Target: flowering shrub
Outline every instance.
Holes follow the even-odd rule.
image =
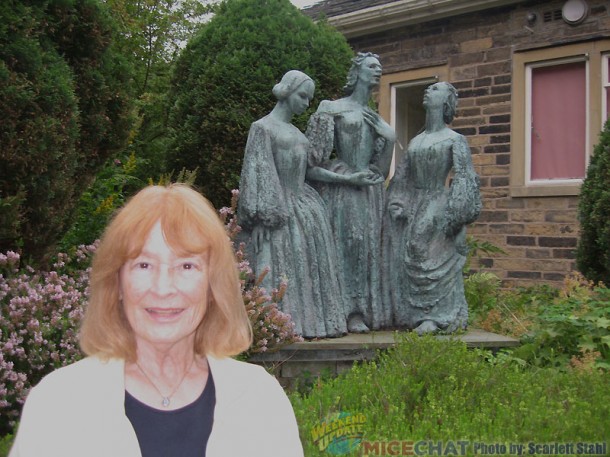
[[[42,377],[57,368],[74,362],[83,357],[78,344],[77,330],[88,299],[88,282],[91,258],[96,248],[95,244],[88,246],[78,246],[73,255],[59,254],[51,272],[41,272],[22,264],[19,254],[12,252],[0,255],[0,436],[10,432],[19,416],[22,405],[30,388],[38,383]],[[294,325],[289,316],[279,310],[277,305],[285,291],[286,283],[281,284],[269,294],[260,285],[262,277],[256,279],[244,255],[244,243],[234,247],[240,273],[243,300],[253,327],[254,341],[247,354],[274,350],[285,344],[302,340],[294,331]],[[235,209],[239,191],[233,191],[233,203],[231,208],[220,209],[220,217],[225,223],[229,237],[232,241],[240,230],[235,218]]]
[[[0,435],[9,432],[18,416],[23,402],[31,386],[35,385],[42,377],[54,369],[73,362],[82,357],[78,344],[76,330],[83,313],[83,307],[88,297],[88,267],[91,255],[95,250],[95,245],[79,247],[73,256],[60,254],[51,272],[38,272],[28,266],[20,266],[20,255],[11,251],[0,255],[0,411],[2,418],[0,422]]]

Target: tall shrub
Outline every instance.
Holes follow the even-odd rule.
[[[267,114],[275,103],[271,90],[286,71],[297,68],[313,78],[316,83],[316,98],[309,111],[297,123],[304,127],[305,121],[320,100],[339,96],[349,67],[352,53],[344,37],[325,23],[314,23],[287,0],[227,0],[219,8],[214,17],[188,44],[177,61],[170,101],[172,105],[170,125],[174,142],[169,154],[168,168],[174,170],[199,168],[198,185],[217,208],[227,205],[231,189],[238,187],[241,165],[249,128],[252,122]]]
[[[0,225],[13,229],[1,231],[0,250],[20,249],[26,257],[39,261],[45,258],[68,225],[76,202],[97,171],[111,154],[121,149],[126,142],[131,120],[130,91],[131,66],[112,47],[113,21],[101,0],[9,0],[0,2],[0,153]]]
[[[596,146],[581,189],[579,205],[579,218],[581,226],[580,238],[577,250],[577,267],[585,277],[595,282],[602,281],[606,284],[610,284],[610,119],[601,133],[599,142]]]

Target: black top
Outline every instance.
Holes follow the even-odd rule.
[[[214,382],[210,371],[207,382],[201,395],[194,402],[179,409],[170,411],[159,410],[142,403],[127,392],[125,392],[125,411],[136,433],[143,457],[205,457],[207,444],[213,425],[213,416],[216,399]]]

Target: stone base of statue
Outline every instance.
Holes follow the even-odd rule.
[[[278,352],[255,354],[248,361],[273,369],[283,386],[288,387],[297,386],[299,382],[306,381],[305,376],[336,375],[351,368],[355,362],[370,361],[377,357],[378,351],[387,349],[393,346],[404,336],[405,332],[387,331],[378,331],[365,334],[352,334],[339,338],[314,340],[296,343],[282,347]],[[470,329],[465,332],[452,335],[437,335],[436,338],[443,339],[454,338],[464,342],[470,348],[483,348],[495,351],[505,348],[516,347],[520,344],[517,339],[477,329]]]

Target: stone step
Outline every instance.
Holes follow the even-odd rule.
[[[296,343],[282,347],[278,352],[254,354],[248,361],[263,366],[273,371],[281,384],[286,387],[293,387],[299,378],[326,375],[333,376],[348,369],[357,361],[365,361],[374,359],[378,351],[392,347],[400,338],[401,332],[387,331],[378,331],[365,334],[350,334],[340,338],[315,340]],[[438,335],[437,338],[443,339],[454,338],[465,342],[468,348],[484,348],[494,350],[519,346],[519,340],[509,337],[488,332],[478,329],[470,329],[464,333],[455,335]]]

